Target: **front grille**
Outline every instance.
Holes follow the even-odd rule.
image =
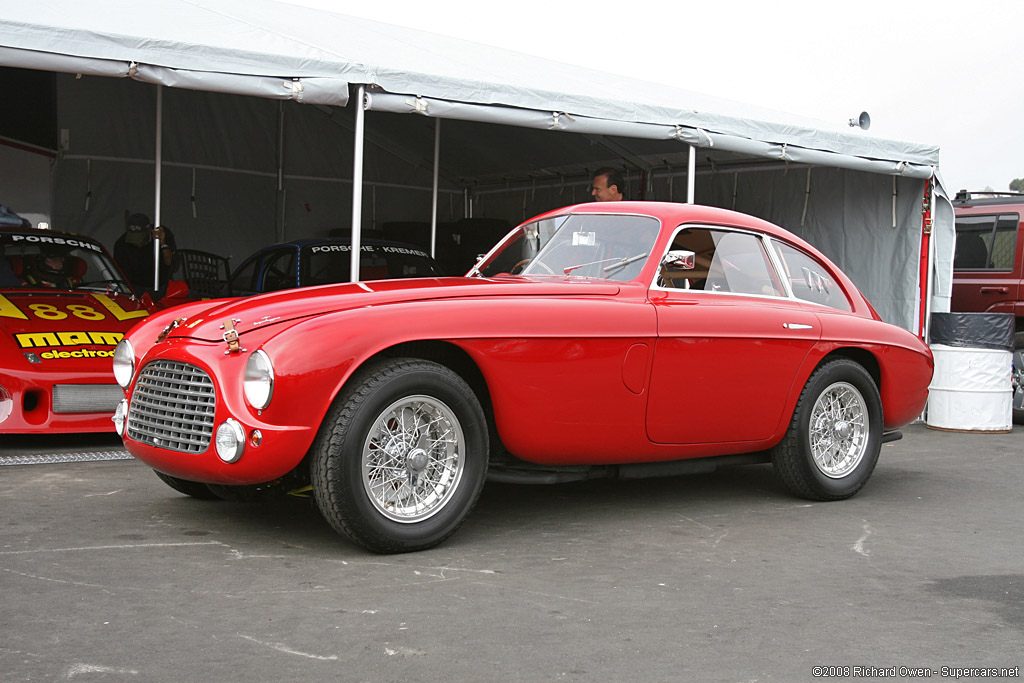
[[[53,412],[59,414],[84,413],[104,413],[113,414],[123,395],[121,388],[116,384],[64,384],[54,385],[52,394]]]
[[[214,387],[211,378],[199,367],[176,361],[156,360],[143,367],[134,388],[128,414],[127,433],[133,440],[162,448],[190,453],[200,453],[206,450],[212,438],[216,403]]]

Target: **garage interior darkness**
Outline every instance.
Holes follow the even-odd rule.
[[[952,211],[937,173],[938,149],[926,148],[910,163],[893,163],[883,139],[877,157],[870,153],[874,139],[862,133],[815,133],[815,139],[856,145],[870,151],[850,163],[848,153],[771,141],[771,126],[757,139],[676,123],[676,134],[635,134],[642,119],[597,120],[601,125],[573,133],[588,115],[488,103],[482,116],[474,104],[391,91],[379,84],[367,86],[360,230],[365,235],[382,235],[430,247],[435,141],[438,152],[436,256],[449,273],[461,273],[510,227],[541,212],[590,199],[591,172],[605,165],[623,170],[629,199],[687,201],[690,148],[695,147],[694,189],[696,202],[730,208],[770,220],[809,240],[835,261],[860,287],[884,319],[921,334],[923,300],[932,311],[948,311],[953,239]],[[0,112],[0,202],[35,221],[46,220],[55,228],[94,236],[110,247],[123,229],[126,213],[155,214],[155,163],[160,121],[160,222],[173,230],[179,246],[229,256],[235,266],[256,249],[286,239],[351,233],[357,96],[352,76],[345,106],[158,85],[130,78],[19,68],[25,60],[1,51],[0,88],[20,94],[17,107]],[[932,198],[931,240],[923,240],[922,206]],[[930,264],[931,281],[921,283],[922,245]]]

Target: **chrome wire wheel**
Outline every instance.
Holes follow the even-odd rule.
[[[379,414],[369,431],[362,448],[362,477],[364,490],[375,508],[387,518],[400,523],[416,523],[432,517],[448,503],[458,488],[465,466],[465,439],[461,425],[454,412],[444,403],[430,396],[414,395],[398,399]]]
[[[825,476],[836,479],[846,476],[858,466],[866,453],[869,435],[867,403],[858,389],[848,382],[837,382],[827,387],[818,397],[812,409],[810,420],[809,445],[814,464]]]

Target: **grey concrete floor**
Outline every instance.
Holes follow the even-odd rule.
[[[817,665],[854,677],[872,667],[925,667],[942,679],[942,667],[1021,667],[1024,660],[1024,427],[1002,435],[937,432],[916,424],[903,440],[887,445],[870,483],[856,498],[831,504],[795,500],[777,483],[768,465],[677,478],[535,487],[489,484],[463,529],[436,550],[399,556],[374,556],[347,543],[334,533],[307,501],[292,499],[267,505],[192,500],[173,491],[135,460],[0,466],[0,681],[791,681],[814,680]],[[0,437],[1,457],[41,452],[117,452],[120,444],[112,438]]]

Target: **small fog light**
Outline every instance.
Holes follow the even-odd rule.
[[[229,418],[218,427],[216,433],[216,448],[219,459],[227,463],[235,462],[242,456],[245,446],[245,438],[244,431],[241,426],[236,420]]]
[[[119,437],[123,437],[125,432],[126,416],[127,416],[128,406],[127,399],[122,399],[117,406],[114,414],[111,418],[114,424],[116,433]]]

